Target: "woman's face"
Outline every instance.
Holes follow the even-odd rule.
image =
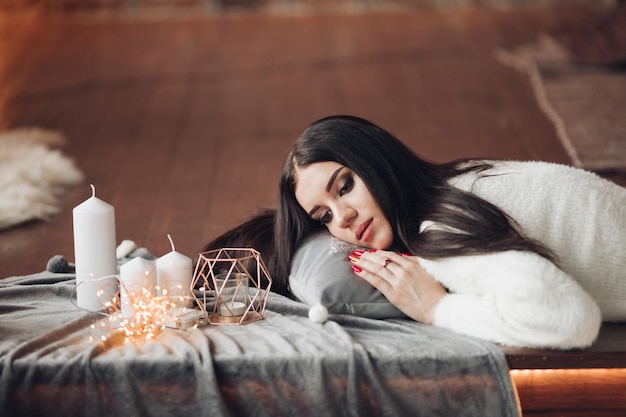
[[[303,167],[296,168],[295,185],[295,197],[302,208],[308,213],[310,217],[324,224],[332,235],[344,241],[361,246],[377,249],[386,249],[390,247],[393,241],[393,231],[388,221],[360,177],[348,168],[338,163],[329,161],[316,163]]]

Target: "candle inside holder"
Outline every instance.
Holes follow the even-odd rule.
[[[115,221],[114,207],[109,204],[95,197],[95,188],[92,184],[92,197],[77,206],[73,210],[73,225],[77,294],[77,306],[92,311],[98,311],[102,310],[106,302],[110,302],[117,294],[117,271]]]
[[[241,302],[227,302],[219,304],[219,315],[226,317],[235,317],[242,316],[245,312],[247,307],[245,303]]]
[[[219,295],[218,300],[218,315],[225,317],[238,317],[243,315],[247,310],[249,303],[249,279],[247,275],[243,273],[233,273],[227,274],[220,274],[215,279],[216,291]]]

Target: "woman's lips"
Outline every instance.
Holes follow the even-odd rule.
[[[373,220],[374,219],[369,219],[361,224],[357,230],[355,234],[356,239],[360,241],[362,239],[366,241],[371,233],[371,227],[370,227]]]

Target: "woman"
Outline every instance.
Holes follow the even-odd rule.
[[[606,274],[611,287],[599,290],[595,301],[570,274],[581,273],[576,279],[586,281],[589,270],[582,270],[567,252],[572,250],[571,234],[536,232],[532,219],[521,226],[494,202],[502,200],[502,189],[495,194],[483,193],[494,201],[482,197],[471,188],[478,184],[521,178],[510,174],[514,171],[536,171],[545,167],[507,166],[496,162],[464,160],[443,164],[434,164],[421,159],[388,132],[365,120],[350,116],[333,116],[316,121],[304,131],[288,157],[281,175],[274,230],[274,248],[268,262],[277,290],[288,293],[287,277],[294,252],[305,237],[324,226],[334,237],[371,250],[354,252],[350,257],[356,275],[378,289],[396,307],[415,320],[509,345],[567,348],[588,346],[595,340],[604,312],[611,319],[626,319],[626,308],[618,303],[626,293],[624,233],[620,236],[615,253],[600,253],[603,263],[609,257],[614,264]],[[602,182],[624,206],[614,217],[626,218],[626,192],[622,188]],[[605,282],[589,282],[587,286],[594,290]],[[509,188],[503,194],[517,194],[518,190]],[[578,226],[567,224],[569,230],[578,230]],[[529,217],[519,211],[519,218]],[[567,265],[560,265],[562,255]],[[603,307],[603,300],[612,297]],[[566,224],[559,220],[551,224]],[[603,181],[594,176],[593,181]]]

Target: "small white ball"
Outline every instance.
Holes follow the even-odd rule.
[[[328,311],[326,307],[319,303],[310,308],[308,315],[310,320],[315,323],[325,323],[328,319]]]
[[[117,259],[121,259],[126,257],[132,253],[133,251],[137,249],[137,246],[134,241],[130,240],[124,240],[117,246],[116,251],[116,257]]]

